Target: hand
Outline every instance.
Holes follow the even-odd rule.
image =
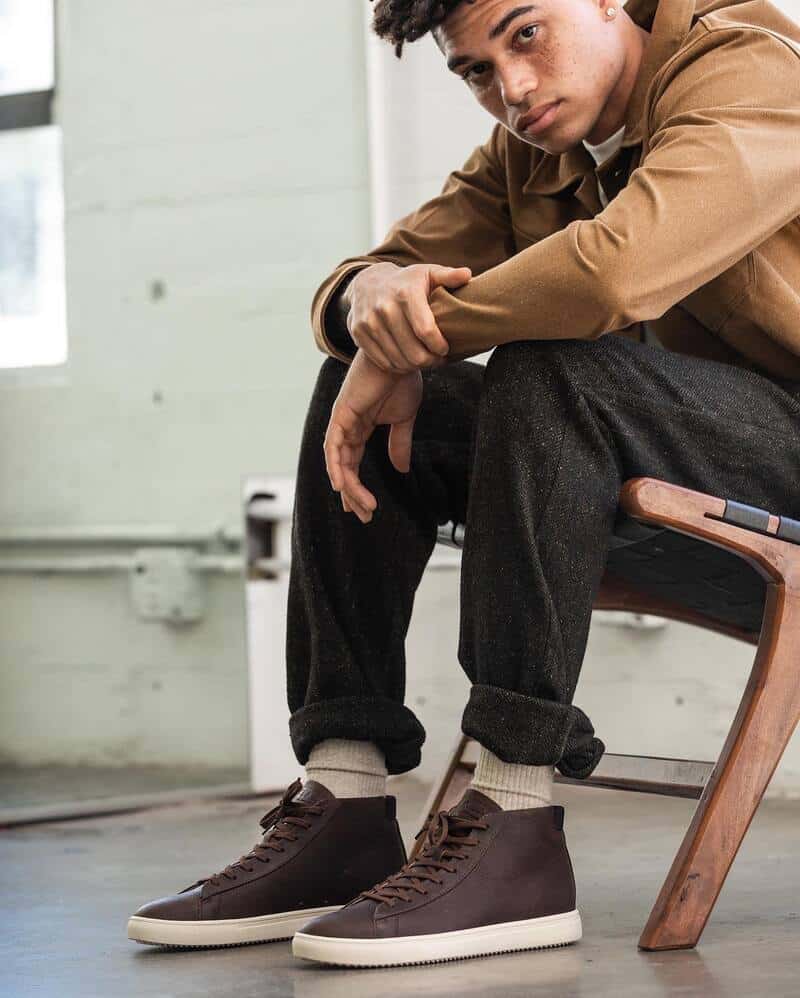
[[[388,373],[405,373],[425,367],[442,366],[450,346],[437,325],[429,303],[430,294],[436,287],[459,288],[471,279],[471,270],[467,267],[454,268],[431,264],[418,264],[402,267],[385,261],[370,266],[356,274],[342,296],[349,306],[347,328],[354,342],[378,368]]]
[[[364,524],[370,521],[378,501],[360,481],[358,472],[366,443],[377,425],[390,424],[388,451],[393,466],[400,472],[409,472],[414,421],[423,395],[422,377],[419,371],[398,375],[385,372],[372,363],[363,350],[359,349],[351,363],[332,410],[323,445],[326,467],[333,489],[340,492],[344,512],[354,512]]]

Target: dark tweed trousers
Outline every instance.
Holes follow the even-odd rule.
[[[593,771],[605,748],[587,715],[572,702],[584,656],[594,599],[601,581],[622,482],[642,474],[800,518],[800,386],[717,361],[691,357],[611,334],[596,340],[524,340],[496,347],[485,366],[467,360],[423,371],[424,396],[415,425],[410,473],[398,473],[387,457],[388,426],[379,426],[367,445],[359,474],[379,503],[368,525],[344,509],[326,474],[322,444],[331,409],[348,367],[330,356],[321,365],[305,421],[297,471],[287,615],[287,687],[292,745],[301,764],[317,741],[331,737],[373,740],[384,750],[389,773],[401,773],[418,765],[425,734],[419,719],[404,703],[406,638],[416,589],[437,540],[437,525],[453,520],[467,525],[461,564],[458,660],[473,685],[462,718],[462,730],[507,762],[557,766],[563,774],[583,779]]]

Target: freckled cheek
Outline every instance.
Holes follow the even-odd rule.
[[[541,93],[559,99],[578,98],[585,92],[588,78],[593,74],[586,61],[579,59],[576,53],[565,46],[554,43],[541,50],[539,64],[541,79]]]
[[[557,82],[559,77],[564,74],[564,68],[561,64],[563,54],[561,50],[561,46],[554,42],[541,46],[537,52],[537,68],[541,76]]]

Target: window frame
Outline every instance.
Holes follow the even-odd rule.
[[[53,125],[53,105],[55,90],[55,86],[49,90],[5,95],[0,95],[0,131],[17,130],[25,128]]]
[[[53,49],[53,84],[51,88],[44,90],[13,93],[0,95],[0,131],[37,127],[54,124],[53,108],[58,78],[57,12],[58,0],[51,0],[52,34],[54,42]]]
[[[15,131],[36,127],[57,125],[54,109],[59,77],[58,48],[58,0],[52,0],[51,8],[53,41],[53,82],[51,87],[45,90],[29,91],[0,95],[0,132]],[[65,361],[58,364],[36,365],[16,367],[0,367],[0,387],[27,386],[62,386],[68,382],[68,370],[70,363],[69,349]]]

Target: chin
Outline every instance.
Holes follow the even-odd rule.
[[[514,132],[512,133],[523,142],[537,148],[539,148],[549,153],[556,153],[559,151],[556,147],[560,145],[558,141],[548,136],[543,136],[540,138],[523,133]]]
[[[525,134],[520,136],[523,141],[539,148],[551,155],[560,155],[581,142],[582,136],[574,136],[567,130],[561,129],[538,137]]]
[[[579,143],[581,140],[573,141],[563,137],[544,137],[538,142],[534,142],[526,136],[526,140],[531,144],[536,146],[551,155],[560,155]]]

